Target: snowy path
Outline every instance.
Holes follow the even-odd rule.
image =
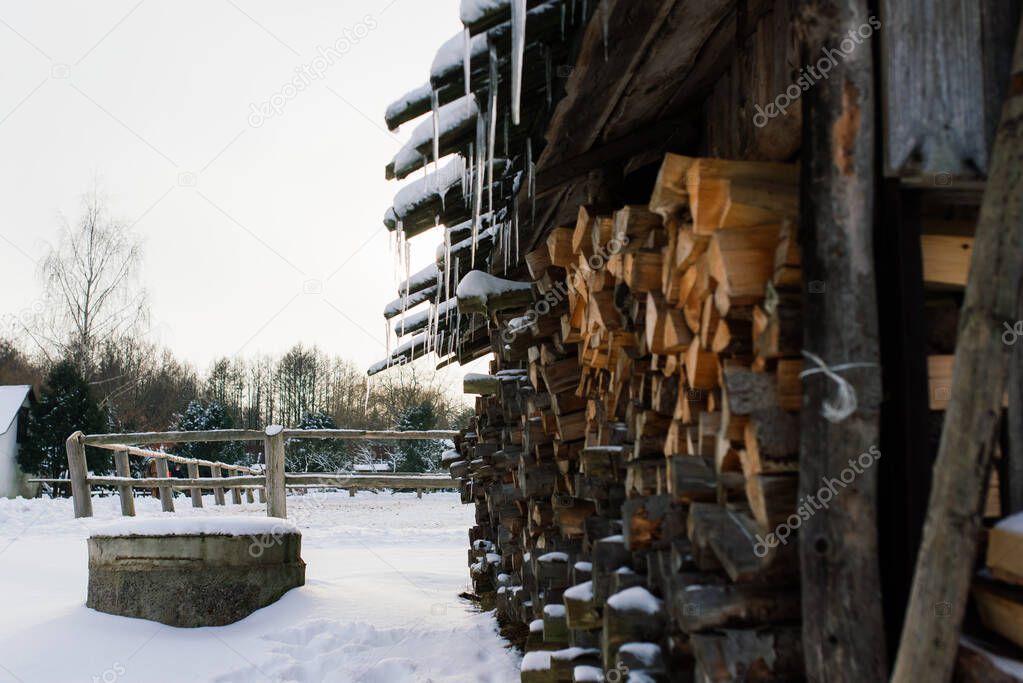
[[[477,613],[456,595],[467,588],[466,530],[472,523],[472,508],[460,505],[455,494],[395,495],[360,492],[354,499],[345,493],[289,497],[289,516],[303,531],[303,556],[307,564],[306,586],[290,591],[279,602],[227,627],[184,629],[100,613],[85,607],[88,531],[119,515],[116,498],[95,500],[96,518],[74,521],[70,500],[0,500],[0,683],[95,681],[116,683],[171,681],[312,681],[390,683],[409,681],[504,683],[518,680],[518,658],[496,634],[492,615]],[[178,515],[265,514],[261,505],[213,507],[211,497],[203,510],[192,510],[186,498],[177,497]],[[135,502],[140,516],[160,516],[158,501],[146,498]]]

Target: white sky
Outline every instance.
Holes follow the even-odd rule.
[[[385,107],[404,92],[425,82],[435,50],[460,28],[457,0],[105,0],[98,2],[0,0],[0,317],[24,313],[40,296],[36,262],[59,232],[59,216],[77,217],[82,196],[97,178],[115,215],[134,225],[145,244],[145,284],[150,293],[154,336],[203,370],[215,356],[281,351],[300,341],[352,359],[364,367],[384,357],[382,306],[397,296],[390,235],[380,221],[400,184],[384,180],[384,167],[414,126],[408,124],[393,136],[382,121]],[[252,105],[268,101],[324,48],[347,36],[354,39],[349,50],[259,127],[251,126]],[[413,266],[427,265],[440,238],[432,233],[413,240]]]

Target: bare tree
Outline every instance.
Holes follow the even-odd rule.
[[[91,377],[101,345],[134,330],[147,319],[146,293],[138,281],[141,259],[141,245],[125,224],[111,217],[99,193],[95,190],[85,197],[82,215],[74,227],[66,222],[58,245],[51,248],[42,265],[46,305],[44,313],[27,332],[46,354],[54,352],[75,362],[86,376]]]

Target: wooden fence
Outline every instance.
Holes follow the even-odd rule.
[[[163,511],[174,511],[173,489],[190,491],[193,507],[202,507],[202,489],[213,490],[216,505],[225,505],[225,490],[231,490],[233,503],[239,504],[243,490],[249,502],[253,502],[253,491],[257,490],[266,503],[268,517],[287,517],[286,488],[304,489],[334,487],[347,489],[352,494],[359,489],[402,488],[416,490],[421,497],[422,491],[453,488],[450,477],[412,474],[285,473],[285,440],[290,438],[356,440],[419,440],[452,439],[458,432],[441,430],[419,431],[380,431],[337,429],[302,430],[271,426],[263,430],[226,430],[86,435],[77,431],[66,440],[70,479],[36,479],[31,481],[43,483],[70,483],[76,517],[92,517],[91,487],[96,486],[115,487],[119,492],[122,515],[134,516],[134,488],[158,489]],[[246,441],[260,441],[264,444],[264,468],[259,468],[180,456],[137,447],[143,445],[180,443]],[[86,459],[86,445],[114,452],[116,476],[94,476],[89,474]],[[157,477],[132,478],[128,459],[133,456],[154,459]],[[189,478],[168,477],[168,462],[187,465]],[[210,477],[200,477],[201,466],[210,469]]]

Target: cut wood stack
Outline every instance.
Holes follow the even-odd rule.
[[[666,156],[648,205],[580,207],[576,224],[555,228],[526,259],[536,294],[532,307],[492,313],[495,358],[489,375],[466,377],[466,391],[479,394],[473,423],[458,444],[460,459],[451,464],[452,476],[461,480],[464,501],[477,506],[469,556],[475,593],[495,597],[500,622],[528,648],[522,681],[572,681],[611,671],[643,672],[651,680],[800,679],[802,672],[796,527],[801,359],[800,260],[793,227],[798,213],[798,168],[793,165]]]

